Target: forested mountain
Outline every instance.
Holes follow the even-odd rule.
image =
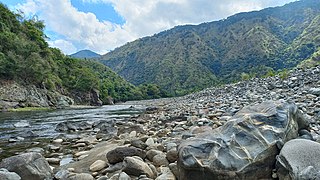
[[[83,59],[90,58],[96,58],[100,57],[100,55],[92,51],[88,50],[82,50],[80,51],[70,55],[71,57]]]
[[[320,0],[301,0],[281,7],[269,8],[259,11],[244,13],[240,13],[223,20],[197,25],[191,25],[179,26],[174,28],[149,37],[142,38],[118,48],[98,59],[130,82],[136,85],[147,83],[154,83],[176,95],[182,94],[214,85],[236,81],[240,79],[241,73],[246,73],[252,76],[263,76],[268,72],[286,68],[294,67],[300,62],[311,57],[314,52],[319,51],[320,39]]]
[[[62,54],[59,49],[49,47],[46,41],[46,36],[43,31],[44,27],[44,23],[36,19],[24,19],[21,15],[13,13],[4,5],[0,3],[0,82],[16,82],[25,85],[34,85],[38,88],[54,92],[58,92],[64,95],[72,97],[80,103],[86,103],[81,101],[87,97],[94,90],[100,91],[100,98],[104,103],[108,103],[111,98],[117,101],[121,101],[137,99],[154,98],[160,97],[163,94],[156,85],[143,85],[137,88],[119,76],[110,69],[102,64],[95,61],[77,59]],[[10,99],[5,100],[10,101]]]

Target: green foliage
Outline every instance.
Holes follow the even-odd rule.
[[[36,20],[38,18],[26,19],[22,19],[21,15],[12,13],[7,7],[0,3],[0,76],[0,80],[12,80],[27,84],[33,84],[40,88],[44,88],[53,91],[58,91],[64,94],[73,96],[81,94],[88,94],[93,90],[99,90],[103,103],[108,103],[110,98],[116,101],[122,101],[163,97],[165,94],[155,85],[148,85],[137,87],[129,83],[115,73],[109,68],[98,62],[89,60],[82,60],[66,56],[57,48],[50,48],[45,40],[46,37],[43,31],[45,26],[43,21]]]
[[[318,50],[314,53],[313,54],[311,57],[301,62],[298,66],[300,68],[309,68],[314,67],[320,65],[320,48],[318,48]]]
[[[203,88],[255,77],[259,77],[274,76],[276,71],[286,68],[291,68],[296,66],[300,62],[309,58],[320,46],[320,0],[302,0],[280,7],[270,8],[260,11],[245,13],[241,13],[220,21],[205,23],[195,26],[190,25],[184,26],[179,26],[174,28],[149,37],[142,38],[116,49],[100,58],[100,61],[110,67],[130,82],[136,85],[148,83],[159,85],[160,89],[165,89],[173,95],[180,95],[199,90]],[[245,72],[245,76],[241,75]]]
[[[265,77],[272,77],[276,75],[274,70],[273,69],[269,69],[271,70],[268,70],[267,75],[266,73]]]
[[[279,72],[278,74],[280,79],[284,80],[288,78],[289,76],[289,71],[286,69],[284,69],[280,71]]]
[[[250,75],[248,74],[243,72],[242,74],[241,72],[241,80],[245,81],[250,79]]]

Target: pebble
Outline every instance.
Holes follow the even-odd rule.
[[[52,143],[61,144],[63,141],[63,139],[56,139],[52,141]]]
[[[47,160],[49,164],[53,164],[58,165],[60,164],[60,159],[58,158],[46,158],[46,160]]]
[[[70,146],[73,148],[83,147],[87,146],[86,143],[77,143],[77,144]]]
[[[147,146],[154,146],[155,144],[154,139],[152,138],[148,138],[145,143]]]
[[[105,161],[101,160],[98,160],[94,162],[89,168],[89,170],[94,172],[99,171],[105,168],[107,164]]]
[[[74,154],[76,158],[77,157],[81,157],[79,156],[85,155],[89,153],[89,151],[82,151],[78,152]]]

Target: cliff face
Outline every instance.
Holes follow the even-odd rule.
[[[58,108],[67,107],[75,103],[73,99],[67,96],[60,94],[60,93],[38,88],[33,85],[27,85],[27,86],[19,84],[13,81],[0,82],[0,109],[4,110],[9,108],[30,107],[54,107]]]

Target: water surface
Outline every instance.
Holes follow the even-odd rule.
[[[65,132],[59,132],[55,130],[57,124],[66,121],[86,121],[92,123],[99,121],[122,120],[135,115],[142,113],[145,108],[143,105],[133,105],[127,104],[125,105],[119,105],[105,106],[94,108],[68,109],[41,111],[19,112],[10,112],[0,113],[0,147],[3,151],[0,155],[0,157],[6,157],[15,153],[31,147],[35,147],[34,142],[46,142]],[[24,140],[17,141],[16,143],[8,143],[9,139],[13,139],[19,138]],[[17,123],[31,125],[27,127],[15,127]],[[37,144],[38,147],[44,144]]]

